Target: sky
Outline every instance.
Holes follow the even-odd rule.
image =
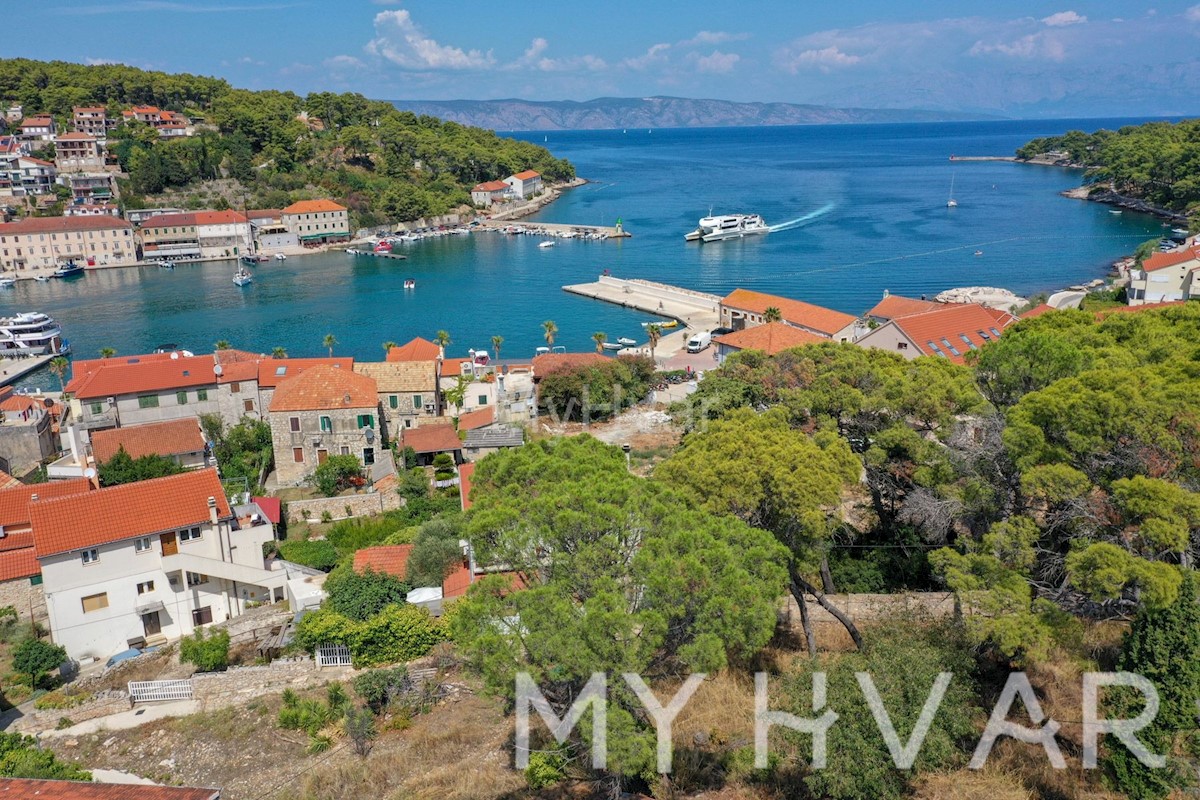
[[[1200,4],[1189,2],[1074,1],[858,0],[835,2],[768,0],[738,4],[727,0],[559,2],[447,0],[43,0],[5,8],[6,31],[0,55],[94,63],[119,62],[150,69],[221,76],[241,88],[358,92],[375,99],[480,99],[585,100],[603,96],[637,97],[654,95],[849,106],[983,112],[1013,117],[1176,115],[1200,113]]]

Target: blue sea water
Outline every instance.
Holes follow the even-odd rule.
[[[339,340],[334,352],[369,360],[383,357],[382,343],[450,331],[452,355],[490,346],[492,335],[504,336],[503,357],[529,356],[542,341],[541,321],[553,318],[559,327],[558,344],[590,351],[592,332],[637,337],[644,315],[563,293],[561,285],[592,280],[606,268],[619,277],[640,277],[721,294],[740,286],[799,298],[857,314],[872,306],[885,291],[916,296],[964,285],[992,285],[1024,293],[1050,290],[1103,275],[1112,261],[1163,230],[1159,220],[1058,196],[1081,181],[1078,171],[1001,162],[950,162],[949,155],[1007,155],[1034,136],[1130,124],[1140,120],[1042,120],[923,124],[517,133],[572,161],[591,184],[572,190],[532,220],[610,225],[621,219],[634,238],[607,242],[561,241],[556,248],[538,249],[538,239],[487,234],[442,238],[410,245],[408,261],[373,260],[332,252],[260,265],[253,285],[238,289],[231,281],[235,263],[99,271],[73,281],[25,282],[0,293],[0,314],[39,310],[58,318],[78,357],[94,357],[102,346],[136,354],[167,342],[202,352],[223,338],[240,348],[265,352],[282,345],[293,356],[323,355],[322,338],[330,332]],[[775,226],[794,224],[765,236],[706,245],[683,242],[683,237],[710,208],[716,213],[757,212]],[[25,382],[52,387],[57,381],[43,372]],[[952,181],[958,208],[946,208]],[[415,291],[401,288],[405,278],[417,280]]]

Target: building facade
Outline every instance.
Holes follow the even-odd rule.
[[[249,252],[251,248],[251,231],[249,220],[240,213],[230,210],[223,211],[203,211],[194,213],[195,231],[202,258],[231,258]]]
[[[767,311],[772,308],[780,311],[780,321],[792,326],[836,342],[852,342],[865,329],[853,315],[805,302],[743,289],[737,289],[721,300],[719,309],[721,326],[737,331],[767,322]]]
[[[1164,253],[1156,253],[1145,259],[1140,268],[1131,269],[1129,273],[1130,281],[1127,291],[1127,303],[1131,306],[1165,302],[1180,301],[1200,297],[1200,280],[1196,277],[1200,269],[1200,248],[1192,246]]]
[[[32,277],[37,274],[51,272],[70,261],[90,267],[128,266],[138,262],[132,226],[126,221],[106,215],[78,217],[31,217],[0,225],[0,268]]]
[[[354,364],[354,370],[373,379],[376,383],[380,413],[382,438],[389,443],[397,439],[401,430],[419,425],[422,419],[429,420],[436,417],[435,399],[438,391],[437,371],[438,367],[437,361],[412,361],[408,362],[362,362]]]
[[[296,202],[281,211],[281,223],[305,245],[313,245],[330,242],[348,241],[350,237],[348,209],[332,201],[323,199]]]
[[[518,199],[527,199],[542,193],[543,189],[543,182],[540,174],[532,170],[527,170],[508,177],[504,181],[510,188],[511,195]]]
[[[105,166],[104,153],[96,138],[90,134],[79,132],[71,132],[55,136],[55,165],[60,173],[95,172],[102,171]]]
[[[109,118],[105,107],[101,106],[73,107],[73,127],[74,131],[92,136],[99,140],[105,140],[109,132],[117,126],[119,120]]]
[[[179,213],[152,217],[141,222],[139,233],[144,259],[193,259],[200,258],[202,254],[195,213]]]
[[[511,196],[512,189],[508,183],[504,181],[499,180],[481,183],[473,187],[471,194],[473,203],[477,206],[486,208],[496,203],[503,202]]]

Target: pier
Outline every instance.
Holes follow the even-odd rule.
[[[1015,162],[1019,160],[1016,157],[1012,156],[964,156],[950,155],[949,160],[955,162]]]
[[[39,369],[55,358],[58,354],[45,354],[18,358],[0,358],[0,386],[10,385],[24,376]]]
[[[355,249],[353,252],[345,251],[354,256],[364,256],[378,258],[382,258],[398,260],[406,260],[407,256],[403,254],[392,253],[388,252],[376,252],[369,250],[361,250]]]
[[[603,236],[607,238],[628,238],[632,235],[621,226],[606,226],[535,222],[527,222],[523,223],[495,219],[480,221],[479,229],[501,232],[509,228],[519,228],[524,234],[563,237],[569,234],[577,236]]]

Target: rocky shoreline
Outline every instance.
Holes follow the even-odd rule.
[[[1082,186],[1076,188],[1063,191],[1061,195],[1069,198],[1101,203],[1114,206],[1124,210],[1129,210],[1149,214],[1172,223],[1188,223],[1187,215],[1159,207],[1140,199],[1122,195],[1112,190],[1094,186]]]

